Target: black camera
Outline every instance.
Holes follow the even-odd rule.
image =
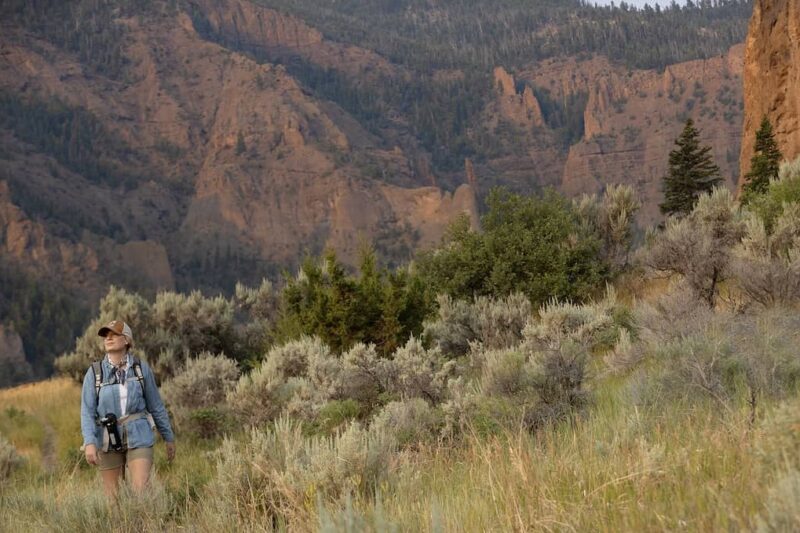
[[[107,413],[100,421],[101,425],[103,425],[108,433],[109,445],[108,450],[119,451],[124,450],[124,446],[120,434],[116,416],[112,413]]]

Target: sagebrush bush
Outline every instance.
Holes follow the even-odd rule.
[[[342,366],[337,387],[338,395],[343,398],[351,398],[357,400],[369,409],[378,404],[381,396],[390,388],[390,382],[394,379],[394,366],[391,361],[379,357],[373,345],[357,344],[345,353],[341,359]]]
[[[641,262],[654,273],[662,275],[679,274],[684,277],[696,295],[710,307],[714,306],[720,283],[727,279],[729,272],[731,250],[740,240],[744,232],[742,216],[730,190],[718,187],[710,194],[704,194],[700,196],[694,209],[688,216],[682,218],[668,217],[664,231],[650,236],[640,256]]]
[[[240,378],[235,387],[228,395],[227,400],[229,407],[248,423],[257,425],[275,418],[285,409],[297,394],[305,398],[311,397],[310,383],[307,378],[309,359],[326,358],[329,352],[328,348],[317,338],[303,338],[273,348],[265,356],[260,366]],[[304,405],[294,404],[295,410],[303,410]]]
[[[390,402],[379,412],[374,416],[369,429],[377,434],[384,435],[401,447],[412,446],[421,442],[429,442],[437,438],[439,429],[443,422],[441,415],[424,400],[420,398],[414,398],[406,400]]]
[[[795,391],[800,381],[800,356],[796,349],[800,342],[800,320],[793,311],[776,308],[754,315],[738,315],[720,312],[713,315],[702,326],[696,327],[688,334],[676,334],[658,337],[661,341],[649,344],[645,349],[649,357],[654,357],[658,365],[648,373],[651,390],[640,386],[639,396],[653,404],[668,399],[686,401],[705,398],[717,402],[722,408],[731,409],[738,404],[750,405],[751,419],[755,419],[758,407],[765,398],[780,399]]]
[[[800,508],[798,504],[800,500],[800,471],[793,468],[786,472],[770,487],[766,498],[764,511],[760,514],[757,520],[757,532],[791,532],[800,530]]]
[[[445,358],[437,348],[426,350],[422,345],[421,341],[412,337],[404,346],[396,351],[389,365],[394,371],[388,373],[390,377],[387,390],[400,398],[422,398],[434,404],[441,402],[445,397],[448,379],[456,374],[456,363]]]
[[[235,362],[222,354],[216,355],[205,352],[187,361],[184,368],[162,386],[162,394],[167,405],[172,413],[176,426],[181,429],[191,431],[203,437],[210,437],[225,430],[227,413],[225,402],[227,395],[236,385],[239,375],[239,370]]]
[[[305,437],[300,424],[287,419],[279,419],[272,427],[265,430],[252,430],[244,442],[225,440],[217,455],[217,475],[206,487],[206,504],[203,514],[222,515],[233,521],[257,522],[281,525],[289,530],[305,530],[310,528],[313,521],[313,509],[317,501],[341,503],[349,495],[355,493],[370,494],[386,475],[390,466],[393,447],[392,439],[382,434],[364,429],[360,424],[354,422],[338,435]]]
[[[522,331],[531,315],[531,304],[523,293],[515,293],[502,298],[477,297],[471,302],[455,300],[446,295],[441,295],[437,298],[438,304],[438,315],[436,319],[425,323],[424,337],[439,348],[444,355],[451,358],[467,354],[472,343],[479,343],[489,349],[502,349],[519,343],[522,338]]]
[[[584,224],[588,225],[603,243],[601,250],[602,256],[609,266],[612,274],[616,274],[628,267],[632,241],[633,227],[635,223],[635,214],[641,207],[641,203],[632,187],[625,185],[612,185],[608,186],[601,200],[593,195],[584,195],[580,198],[572,201]]]
[[[631,334],[628,330],[624,328],[620,330],[618,340],[614,347],[604,356],[604,360],[610,372],[616,374],[624,373],[636,367],[644,359],[644,353],[641,343],[633,341]]]
[[[763,306],[800,304],[800,203],[784,204],[783,211],[772,224],[772,231],[768,232],[764,222],[755,215],[749,215],[746,219],[746,227],[745,234],[740,244],[734,249],[732,265],[732,274],[738,286],[750,302]]]
[[[585,344],[572,340],[568,340],[532,353],[530,358],[532,387],[538,396],[538,403],[526,413],[526,424],[535,429],[549,422],[560,420],[585,407],[590,399],[585,387],[589,354]]]
[[[639,330],[639,335],[643,341],[653,348],[676,339],[703,331],[714,316],[713,310],[702,302],[684,279],[671,283],[666,292],[651,302],[644,301],[639,303],[634,310],[634,320]]]
[[[2,435],[0,435],[0,485],[10,478],[12,474],[22,463],[22,459],[18,454],[16,448]]]
[[[152,319],[155,327],[151,339],[151,350],[157,354],[169,350],[178,358],[178,363],[157,360],[153,364],[162,376],[174,375],[191,355],[205,352],[226,353],[235,357],[239,354],[234,331],[234,314],[233,303],[222,297],[206,298],[198,290],[187,294],[164,292],[158,294],[152,308]]]
[[[548,347],[556,348],[565,342],[576,342],[591,348],[597,347],[611,340],[612,345],[616,339],[617,331],[621,324],[615,323],[615,309],[617,305],[616,292],[609,287],[606,297],[598,302],[581,305],[551,300],[540,309],[538,318],[530,320],[523,331],[525,341],[535,349]]]
[[[465,354],[469,349],[470,343],[475,341],[478,337],[477,325],[471,304],[464,300],[457,300],[445,294],[437,296],[438,310],[438,315],[436,319],[425,323],[424,336],[440,349],[447,357],[456,357]]]
[[[531,382],[530,370],[526,353],[517,349],[507,349],[505,350],[489,350],[482,353],[482,364],[481,387],[482,393],[487,396],[501,395],[512,396],[530,390]]]
[[[137,294],[128,292],[123,289],[111,286],[105,297],[101,300],[99,314],[90,324],[82,336],[77,339],[74,351],[56,358],[55,367],[60,374],[69,376],[80,382],[83,378],[92,362],[101,359],[104,353],[101,340],[97,334],[98,330],[111,320],[120,319],[135,326],[135,351],[139,352],[148,350],[147,336],[145,332],[152,328],[151,313],[151,306],[146,300]]]

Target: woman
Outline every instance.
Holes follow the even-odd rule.
[[[98,335],[102,337],[106,354],[102,361],[93,364],[88,370],[83,382],[81,408],[81,423],[85,456],[88,463],[99,466],[106,494],[113,498],[116,494],[120,481],[125,478],[125,467],[127,466],[134,491],[141,493],[147,485],[153,463],[154,427],[166,442],[167,459],[172,462],[176,451],[174,437],[167,412],[161,399],[152,371],[149,366],[132,355],[133,335],[129,325],[119,320],[115,320],[100,328]]]

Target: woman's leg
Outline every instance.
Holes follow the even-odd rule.
[[[120,483],[124,478],[124,465],[119,467],[105,470],[101,470],[101,475],[103,482],[105,492],[109,499],[114,499],[116,498]]]
[[[142,494],[146,488],[148,483],[153,462],[152,459],[146,458],[137,458],[133,459],[129,459],[127,464],[129,471],[132,489],[137,494]]]

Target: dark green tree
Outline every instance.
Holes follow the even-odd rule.
[[[741,200],[743,205],[747,205],[755,196],[764,194],[768,190],[771,179],[777,178],[782,155],[775,140],[772,125],[765,115],[756,134],[754,153],[751,159],[751,169],[745,176],[745,182],[742,188]]]
[[[421,256],[420,270],[436,291],[461,299],[469,299],[477,295],[500,296],[522,291],[536,307],[551,298],[575,300],[584,300],[594,294],[608,277],[608,266],[601,257],[601,244],[596,234],[581,223],[579,215],[570,202],[555,192],[548,192],[542,197],[526,197],[501,190],[493,190],[487,200],[489,211],[481,220],[483,232],[474,231],[465,217],[451,225],[444,246]]]
[[[664,202],[660,204],[661,212],[666,215],[685,215],[691,212],[701,194],[710,191],[722,180],[719,167],[715,163],[710,152],[711,146],[701,146],[699,139],[699,131],[694,125],[692,119],[688,119],[682,132],[675,142],[676,146],[669,154],[669,170],[663,181]]]
[[[289,279],[281,295],[279,318],[275,328],[275,340],[280,343],[306,336],[317,336],[335,352],[341,353],[359,342],[375,344],[379,354],[388,355],[406,342],[411,335],[420,336],[424,319],[433,311],[433,299],[418,274],[409,268],[392,271],[378,267],[373,250],[363,250],[357,276],[348,274],[333,252],[328,250],[322,261],[310,258],[305,261],[297,278]]]

